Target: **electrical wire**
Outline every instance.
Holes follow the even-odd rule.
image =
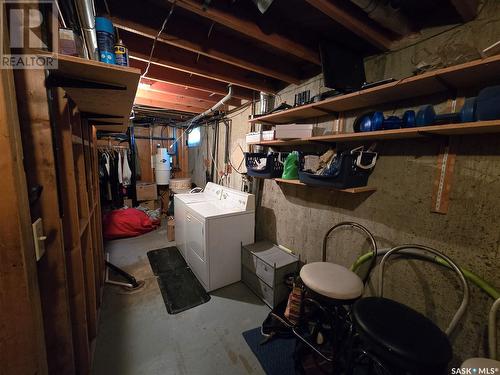
[[[156,44],[158,39],[162,33],[163,33],[168,22],[173,13],[176,2],[177,1],[174,1],[171,6],[169,12],[164,20],[162,25],[155,38],[152,45],[148,61],[146,68],[144,72],[141,76],[141,78],[145,78],[149,70],[151,63]]]

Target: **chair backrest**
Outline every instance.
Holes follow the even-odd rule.
[[[383,297],[383,276],[385,263],[391,255],[406,250],[411,250],[411,254],[421,253],[423,255],[427,253],[430,253],[445,260],[449,266],[458,276],[463,288],[463,297],[459,308],[456,312],[453,318],[445,332],[449,337],[466,311],[469,299],[469,289],[468,284],[463,273],[456,263],[449,258],[449,257],[434,249],[426,246],[413,244],[408,244],[395,247],[388,251],[383,257],[379,265],[378,296]]]
[[[497,352],[496,354],[497,347],[496,324],[496,316],[497,312],[500,307],[500,298],[498,298],[493,304],[489,312],[488,333],[489,351],[489,355],[491,359],[496,360],[497,358]]]
[[[366,274],[363,279],[363,283],[367,283],[366,282],[370,274],[372,269],[376,262],[377,252],[377,245],[375,240],[372,234],[365,227],[358,223],[354,222],[342,222],[335,225],[329,229],[325,235],[323,240],[322,259],[323,262],[326,262],[326,258],[327,244],[329,236],[332,232],[342,227],[348,227],[355,228],[359,230],[364,233],[369,241],[372,248],[372,257]]]

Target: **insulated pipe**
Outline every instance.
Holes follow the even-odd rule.
[[[488,332],[489,354],[490,358],[497,361],[497,352],[496,354],[497,347],[496,324],[496,314],[500,306],[500,298],[498,298],[493,304],[491,308],[489,313]]]
[[[467,279],[490,296],[491,298],[496,299],[500,298],[500,292],[498,291],[491,285],[483,279],[478,276],[465,268],[461,268],[462,271]],[[419,252],[413,251],[410,249],[406,249],[401,252],[402,254],[412,256],[418,257],[423,259],[449,268],[448,263],[443,259],[427,254],[423,254]],[[373,257],[373,252],[368,252],[358,258],[353,264],[350,269],[354,272],[358,270],[360,266]],[[388,247],[384,249],[379,249],[377,255],[382,256],[386,254],[390,250]]]
[[[218,102],[212,107],[211,108],[189,120],[189,123],[194,123],[199,120],[213,113],[214,112],[223,105],[229,100],[230,100],[233,94],[233,92],[232,85],[228,85],[228,93]]]
[[[95,11],[94,4],[93,0],[74,0],[77,9],[78,17],[89,55],[90,59],[97,60],[99,56],[98,51],[98,47],[96,34],[95,27]]]
[[[390,256],[405,249],[412,249],[421,255],[424,252],[431,253],[443,259],[447,262],[449,267],[453,269],[458,275],[462,284],[464,292],[463,293],[463,298],[459,308],[453,317],[448,327],[445,332],[449,337],[455,329],[458,323],[461,319],[466,310],[469,299],[469,288],[467,282],[463,273],[457,265],[447,256],[432,248],[421,245],[400,245],[402,246],[397,246],[388,251],[383,257],[379,265],[378,294],[381,298],[383,295],[383,275],[385,263]]]
[[[403,36],[412,32],[411,24],[407,17],[401,13],[398,9],[392,6],[390,1],[384,0],[352,0],[350,1],[367,13],[369,17],[384,27],[399,35]]]

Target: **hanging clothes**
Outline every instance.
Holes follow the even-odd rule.
[[[124,186],[128,186],[131,184],[132,172],[129,166],[128,156],[129,155],[125,154],[123,160],[123,173],[122,171],[123,184]]]
[[[118,152],[118,159],[117,163],[118,175],[118,181],[121,185],[123,182],[122,172],[123,173],[122,167],[123,169],[122,161],[122,157],[121,152]]]

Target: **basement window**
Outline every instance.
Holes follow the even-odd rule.
[[[193,128],[188,134],[188,139],[187,141],[188,147],[196,147],[200,145],[201,141],[201,136],[200,127],[195,127],[197,128]]]

